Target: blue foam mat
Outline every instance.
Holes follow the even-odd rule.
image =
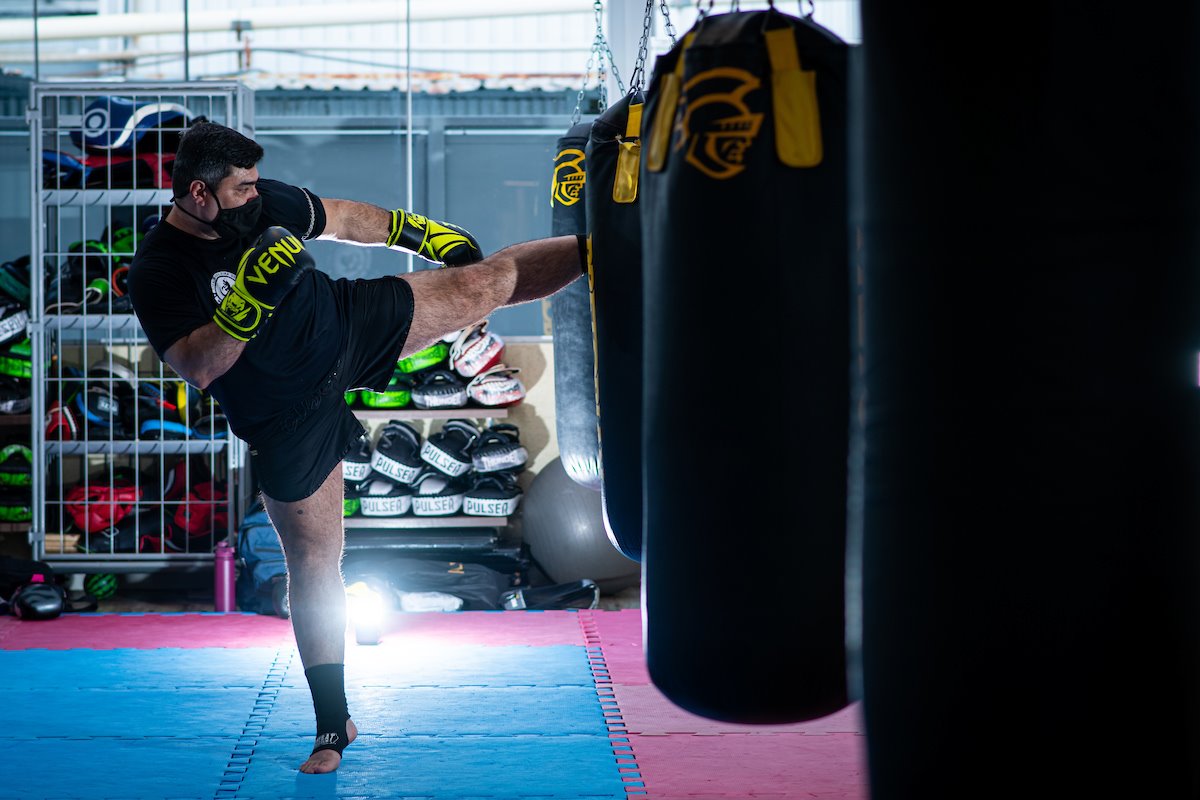
[[[237,737],[242,734],[248,714],[259,694],[259,689],[236,688],[228,689],[134,690],[66,690],[0,691],[0,729],[6,732],[3,739],[27,740],[33,738],[87,737],[104,738],[148,738]],[[52,708],[53,718],[47,721],[43,715]]]
[[[75,689],[151,689],[243,687],[258,688],[278,651],[274,648],[229,649],[215,656],[213,648],[195,649],[31,650],[0,650],[0,685],[7,691],[53,687],[67,687]]]
[[[0,797],[4,800],[139,800],[145,798],[214,798],[219,790],[232,752],[239,742],[236,738],[205,737],[196,739],[80,739],[0,740]]]
[[[313,720],[311,701],[298,657],[291,648],[22,651],[0,652],[0,798],[96,799],[337,797],[342,798],[538,798],[627,797],[583,646],[481,647],[459,646],[351,648],[347,655],[347,692],[352,712],[364,729],[336,775],[303,776],[295,770],[312,746]]]
[[[627,797],[607,737],[598,735],[561,736],[367,738],[350,746],[337,773],[326,776],[299,775],[296,771],[298,742],[280,738],[260,742],[252,759],[254,763],[237,792],[238,800],[289,797],[360,797],[383,798],[407,797],[456,798],[475,795],[509,800],[520,797]]]
[[[217,659],[211,653],[217,648],[167,649],[61,650],[0,650],[0,677],[6,690],[43,689],[59,675],[69,679],[69,686],[80,689],[113,689],[257,687],[279,651],[273,648],[229,649]],[[403,686],[470,686],[489,687],[551,685],[592,686],[585,650],[572,644],[538,647],[417,646],[354,647],[347,651],[346,681],[348,687]],[[302,670],[291,670],[284,685],[306,687]]]
[[[588,667],[585,648],[575,645],[531,646],[495,646],[491,647],[433,644],[417,640],[398,639],[375,647],[354,647],[347,651],[346,678],[348,686],[475,686],[594,685]]]
[[[359,728],[385,735],[418,735],[441,736],[470,735],[560,735],[595,733],[604,729],[604,718],[593,687],[568,687],[477,688],[473,687],[347,689],[350,712]],[[270,733],[275,734],[312,736],[313,712],[309,691],[306,687],[281,691],[271,713]]]

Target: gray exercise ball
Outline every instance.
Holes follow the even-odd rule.
[[[601,495],[571,479],[558,457],[538,471],[522,501],[523,536],[534,558],[554,583],[563,583],[585,579],[593,580],[604,594],[613,594],[636,584],[640,578],[640,564],[626,557],[610,542],[603,523]]]

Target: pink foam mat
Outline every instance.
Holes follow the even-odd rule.
[[[290,623],[280,618],[248,614],[182,614],[67,614],[53,620],[23,621],[12,618],[0,619],[0,649],[131,649],[227,647],[233,648],[291,646],[294,642]]]
[[[385,642],[389,637],[399,634],[409,637],[418,637],[434,639],[444,643],[492,646],[521,646],[585,645],[577,611],[540,611],[413,613],[392,615],[383,635]]]
[[[47,621],[24,621],[11,617],[0,617],[0,649],[130,649],[219,647],[281,647],[295,644],[290,622],[276,617],[250,614],[183,614],[71,614]],[[440,642],[490,646],[521,645],[538,646],[566,644],[583,646],[584,641],[576,612],[559,611],[555,612],[501,612],[399,613],[392,615],[382,638],[401,636],[433,639]]]
[[[641,611],[634,610],[615,612],[591,612],[590,628],[599,642],[619,719],[613,720],[625,733],[644,786],[646,800],[697,798],[807,798],[819,800],[866,800],[869,796],[861,708],[858,703],[820,719],[786,725],[744,725],[705,719],[675,706],[651,683],[645,663]]]
[[[590,611],[596,634],[602,647],[610,679],[614,684],[647,685],[651,683],[644,656],[641,611],[635,608],[616,611]]]
[[[764,735],[745,734],[634,736],[630,739],[649,800],[661,798],[744,798],[761,797],[815,800],[865,800],[869,797],[865,751],[865,737],[855,734],[839,733],[817,736],[800,733],[775,733]]]
[[[840,733],[862,733],[861,706],[857,703],[830,715],[810,721],[776,725],[753,725],[716,721],[692,714],[671,703],[658,689],[651,685],[617,685],[613,687],[614,696],[629,734],[661,735],[677,733],[702,735],[733,734],[764,735],[782,733],[821,735]]]

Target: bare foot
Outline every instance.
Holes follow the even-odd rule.
[[[309,757],[299,768],[299,772],[313,774],[328,773],[337,770],[343,757],[335,750],[322,750],[312,753]],[[348,744],[353,742],[357,737],[357,729],[352,720],[346,720]]]

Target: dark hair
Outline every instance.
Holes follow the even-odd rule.
[[[212,191],[228,175],[232,167],[248,169],[254,166],[263,158],[264,152],[260,145],[232,128],[206,121],[200,121],[188,128],[181,138],[172,171],[172,191],[176,198],[187,194],[192,180],[202,180]]]

